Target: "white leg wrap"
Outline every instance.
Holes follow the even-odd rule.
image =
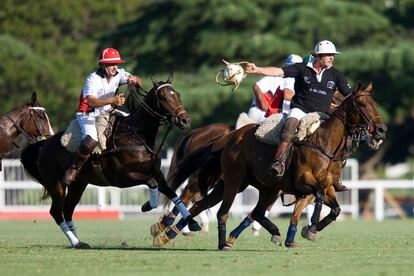
[[[76,227],[73,222],[74,221],[66,221],[66,223],[69,228],[75,236],[76,237],[78,238],[78,233],[77,235]]]
[[[72,246],[76,246],[79,242],[79,240],[70,229],[66,222],[62,222],[59,226],[64,233],[68,239],[71,245]]]
[[[199,216],[202,224],[207,224],[208,226],[209,222],[209,217],[206,211],[204,211],[200,213]]]

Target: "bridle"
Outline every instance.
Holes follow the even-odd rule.
[[[371,133],[375,128],[375,120],[382,117],[379,115],[372,119],[370,119],[365,110],[361,108],[361,106],[357,104],[356,99],[363,96],[372,96],[367,92],[359,92],[355,94],[351,94],[347,97],[352,97],[352,103],[353,107],[357,110],[362,119],[359,123],[356,124],[350,121],[349,116],[344,115],[339,113],[339,109],[333,114],[340,119],[345,126],[349,127],[345,129],[347,136],[350,136],[354,142],[358,145],[360,141]]]
[[[128,83],[128,89],[130,93],[134,98],[142,107],[149,114],[154,117],[158,117],[160,120],[160,125],[165,125],[171,127],[178,122],[178,117],[185,113],[185,109],[181,104],[172,111],[168,111],[165,115],[160,113],[155,110],[150,106],[141,98],[137,95],[146,96],[151,92],[145,91],[141,86],[137,86],[139,91],[136,91],[135,87],[130,83]],[[175,91],[171,84],[165,83],[156,87],[154,94],[156,99],[157,107],[160,108],[162,104],[159,98],[159,92],[162,88],[167,87],[171,87],[170,91]],[[140,93],[141,90],[144,93]]]
[[[28,107],[30,117],[33,118],[33,121],[36,127],[37,132],[41,135],[35,136],[28,133],[21,125],[21,123],[23,119],[23,116],[19,121],[15,121],[13,118],[6,114],[5,117],[12,122],[14,127],[16,128],[18,132],[23,134],[24,135],[32,142],[39,141],[47,139],[47,136],[43,133],[41,125],[37,116],[32,114],[39,110],[45,112],[46,119],[47,118],[48,118],[44,107],[36,106],[34,107]]]

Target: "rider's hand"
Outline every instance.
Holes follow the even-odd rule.
[[[246,73],[257,73],[257,68],[255,64],[253,63],[248,63],[246,67]]]
[[[113,99],[112,105],[115,106],[122,106],[125,102],[125,98],[124,93],[120,93],[120,94],[114,96]]]
[[[140,78],[137,76],[131,76],[128,80],[128,82],[132,84],[141,86],[142,82]]]

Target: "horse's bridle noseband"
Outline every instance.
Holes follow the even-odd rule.
[[[18,131],[19,132],[26,136],[31,142],[39,141],[47,139],[47,136],[43,133],[42,128],[39,121],[38,120],[37,116],[33,116],[34,124],[35,122],[36,129],[40,135],[38,136],[33,136],[31,135],[22,127],[18,124],[22,121],[22,119],[19,121],[15,121],[14,119],[7,115],[5,115],[6,118],[10,120],[13,124],[13,125]],[[39,110],[45,112],[45,108],[44,108],[40,106],[35,106],[33,107],[27,107],[31,115],[32,112],[30,111],[34,111]]]

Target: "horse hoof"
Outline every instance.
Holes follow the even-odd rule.
[[[307,239],[311,241],[315,241],[316,239],[317,232],[316,234],[316,232],[314,233],[309,225],[307,225],[302,228],[301,233],[302,237]]]
[[[73,247],[76,249],[90,249],[92,248],[89,244],[82,242],[80,242]]]
[[[282,244],[280,237],[281,236],[275,235],[274,234],[271,238],[271,242],[275,243],[276,245],[281,246]]]
[[[227,239],[226,245],[232,247],[234,244],[236,240],[236,238],[232,236],[229,236],[228,241]]]
[[[147,212],[153,209],[150,204],[148,200],[143,206],[142,204],[141,211],[143,212]]]
[[[161,247],[166,244],[169,240],[170,239],[166,236],[162,236],[164,237],[156,236],[158,237],[154,237],[153,242],[153,246],[157,247]]]
[[[150,231],[151,235],[154,237],[158,236],[162,231],[161,226],[159,222],[156,223],[152,225],[151,224]]]
[[[222,251],[227,251],[225,252],[229,251],[232,251],[232,246],[226,244],[221,250]]]
[[[298,243],[297,243],[293,241],[291,242],[285,242],[285,246],[289,248],[294,248],[298,247]]]
[[[200,231],[201,229],[201,228],[197,221],[195,221],[191,216],[188,220],[188,226],[190,230],[190,231],[194,232],[196,231]]]

